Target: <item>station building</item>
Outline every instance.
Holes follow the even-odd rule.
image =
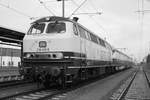
[[[17,67],[21,65],[21,47],[19,47],[4,45],[0,44],[0,65],[1,69],[3,67]]]
[[[21,46],[23,38],[25,34],[25,33],[10,29],[11,28],[8,28],[0,26],[0,68],[5,67],[18,67],[21,63]]]
[[[22,50],[22,41],[25,34],[26,33],[21,32],[8,28],[1,26],[0,27],[0,82],[16,80],[18,80],[22,79],[22,76],[20,76],[19,70],[19,66],[21,65],[22,58],[21,60]]]

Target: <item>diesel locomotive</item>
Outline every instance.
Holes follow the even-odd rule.
[[[50,85],[51,84],[57,84],[65,86],[66,84],[76,82],[81,80],[85,80],[91,78],[99,76],[103,74],[111,73],[117,71],[115,70],[119,70],[122,65],[126,66],[131,62],[132,62],[131,58],[126,55],[122,53],[116,53],[117,51],[107,42],[86,28],[77,22],[76,20],[67,18],[54,16],[49,16],[51,17],[45,17],[37,20],[33,22],[28,32],[25,36],[23,40],[23,57],[22,70],[23,68],[22,74],[24,75],[25,79],[31,79],[36,81],[39,77],[42,77],[42,83],[46,86]],[[117,58],[121,55],[126,57],[121,57],[121,61],[120,58]]]

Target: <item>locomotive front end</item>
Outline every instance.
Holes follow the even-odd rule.
[[[23,44],[23,63],[24,75],[26,79],[30,79],[36,81],[41,81],[45,83],[60,83],[61,85],[61,75],[62,77],[64,67],[66,63],[66,61],[64,58],[65,51],[69,51],[70,49],[70,40],[67,28],[65,27],[69,24],[67,22],[53,18],[48,18],[50,19],[45,18],[43,19],[35,21],[29,30],[27,35],[24,37]]]

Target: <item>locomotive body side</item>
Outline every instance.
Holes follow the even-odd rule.
[[[110,45],[100,38],[81,25],[75,22],[65,18],[57,17],[49,17],[50,20],[47,21],[46,18],[41,19],[34,22],[30,29],[28,33],[24,38],[23,43],[23,54],[24,52],[23,61],[23,65],[24,73],[23,73],[26,79],[32,79],[36,81],[37,81],[39,77],[42,77],[44,81],[45,86],[46,86],[53,83],[64,84],[72,82],[78,80],[82,80],[98,76],[107,73],[109,73],[115,68],[111,66],[112,58],[112,50],[110,47]]]

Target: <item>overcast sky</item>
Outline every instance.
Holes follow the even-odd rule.
[[[142,0],[87,0],[75,14],[84,13],[91,13],[102,12],[101,16],[97,14],[89,15],[72,15],[80,17],[79,22],[80,23],[94,32],[101,37],[106,39],[110,44],[117,48],[126,48],[125,50],[121,50],[129,55],[134,57],[138,60],[140,60],[149,53],[150,47],[150,12],[146,12],[144,15],[143,22],[143,27],[142,24],[142,15],[136,12],[142,8]],[[4,26],[13,29],[20,31],[27,32],[31,22],[32,22],[37,18],[46,16],[50,16],[54,15],[61,16],[62,14],[61,6],[61,2],[57,2],[56,0],[41,0],[43,3],[42,5],[39,1],[39,0],[0,0],[0,26]],[[73,12],[84,0],[66,0],[65,5],[65,17],[69,17]],[[149,11],[150,7],[150,0],[144,0],[144,9]],[[43,5],[44,4],[49,10],[45,9]],[[32,17],[36,18],[33,20],[29,19]]]

